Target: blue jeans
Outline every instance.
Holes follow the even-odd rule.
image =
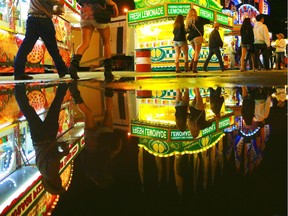
[[[209,48],[209,53],[207,58],[204,64],[203,69],[206,70],[209,62],[212,56],[215,54],[219,62],[221,69],[222,70],[224,70],[225,69],[222,58],[220,51],[220,49],[218,48]]]
[[[27,25],[25,37],[19,49],[14,62],[14,76],[22,76],[25,72],[25,65],[27,61],[27,56],[32,50],[37,40],[41,37],[50,55],[54,61],[57,70],[59,75],[67,73],[68,70],[59,52],[56,40],[56,34],[54,26],[52,20],[49,18],[42,18],[28,17],[26,24]]]
[[[282,65],[285,66],[284,56],[284,52],[276,52],[276,59],[277,67],[279,68],[275,68],[279,70],[281,69],[281,64],[280,63],[284,64]]]
[[[55,140],[56,138],[59,127],[58,121],[62,102],[68,88],[68,84],[64,83],[59,84],[53,101],[50,107],[46,117],[44,121],[39,117],[35,110],[29,103],[28,98],[26,94],[26,85],[22,84],[15,85],[15,97],[21,111],[26,118],[28,122],[30,128],[31,138],[33,142],[45,141],[50,140]]]

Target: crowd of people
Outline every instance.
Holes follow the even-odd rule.
[[[99,0],[95,1],[87,0],[81,0],[77,1],[81,6],[81,18],[80,22],[81,30],[81,41],[71,59],[69,66],[68,68],[60,55],[55,36],[56,34],[52,19],[52,15],[60,15],[64,13],[64,0],[55,0],[41,1],[31,0],[29,5],[26,31],[24,40],[19,49],[15,58],[14,65],[15,70],[14,75],[14,80],[29,80],[34,78],[25,73],[25,65],[27,61],[27,56],[32,50],[36,42],[40,37],[44,43],[55,64],[59,77],[64,78],[66,74],[70,74],[71,78],[76,80],[80,78],[77,73],[82,56],[89,47],[93,33],[96,28],[99,33],[102,41],[104,52],[104,62],[103,60],[105,81],[109,82],[113,81],[114,77],[112,70],[111,48],[110,39],[110,28],[109,23],[112,17],[117,17],[119,13],[117,4],[111,0]],[[245,18],[241,27],[240,33],[241,39],[241,49],[240,72],[247,70],[246,63],[249,61],[250,68],[257,72],[263,68],[267,70],[274,68],[274,62],[269,62],[273,49],[276,57],[276,69],[279,70],[283,67],[286,67],[285,58],[285,49],[287,49],[283,33],[276,34],[277,38],[275,42],[275,46],[271,47],[270,35],[267,27],[264,23],[264,15],[259,13],[256,17],[256,22],[253,28],[250,18]],[[183,50],[185,66],[185,72],[191,71],[194,73],[198,73],[197,66],[202,45],[206,42],[204,36],[204,25],[209,24],[210,20],[198,16],[197,11],[192,7],[189,11],[185,20],[183,15],[177,15],[173,27],[175,55],[175,65],[177,74],[181,72],[179,62],[181,52]],[[214,28],[209,37],[209,53],[202,70],[207,71],[207,67],[211,57],[215,54],[219,62],[221,70],[225,70],[220,49],[223,48],[223,41],[219,33],[219,23],[214,23]],[[237,53],[234,40],[228,47],[228,53],[230,57],[230,68],[235,69],[235,60]],[[188,53],[188,45],[187,40],[193,49],[193,53],[189,66]],[[263,61],[259,60],[261,54]]]
[[[286,43],[284,39],[284,35],[281,33],[276,34],[277,40],[271,44],[270,35],[267,27],[264,23],[264,14],[260,14],[256,16],[256,23],[252,25],[250,18],[246,18],[244,19],[240,30],[241,42],[237,52],[235,40],[231,41],[227,48],[227,52],[230,58],[230,69],[234,70],[237,60],[237,56],[241,56],[239,60],[240,67],[240,71],[243,72],[247,70],[247,64],[249,61],[250,70],[259,71],[262,69],[269,70],[274,68],[274,64],[276,63],[275,70],[280,70],[287,67],[285,60],[285,55]],[[185,60],[185,72],[191,71],[197,74],[197,66],[201,48],[205,40],[203,36],[204,32],[204,25],[211,23],[206,18],[198,17],[196,10],[192,8],[189,11],[186,18],[186,23],[184,23],[184,18],[182,15],[178,15],[175,20],[173,29],[174,39],[173,37],[175,51],[176,55],[175,59],[176,71],[177,73],[181,72],[179,65],[179,58],[182,49]],[[211,58],[215,54],[220,65],[220,68],[223,72],[225,69],[220,49],[224,46],[223,41],[219,33],[219,23],[213,23],[213,29],[209,36],[209,53],[203,65],[203,70],[206,71]],[[188,67],[188,52],[187,39],[193,49],[193,55],[190,63],[190,67]],[[181,20],[181,25],[177,23]]]

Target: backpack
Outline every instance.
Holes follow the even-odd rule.
[[[109,23],[111,20],[112,15],[113,17],[114,11],[113,6],[105,3],[105,4],[101,5],[103,4],[96,3],[94,6],[93,11],[94,9],[94,16],[95,20],[99,23]]]

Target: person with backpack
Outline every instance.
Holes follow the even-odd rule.
[[[75,79],[80,79],[77,73],[81,59],[85,52],[89,47],[92,37],[92,35],[95,29],[99,32],[102,42],[104,50],[104,71],[105,81],[109,82],[113,81],[114,77],[112,73],[111,45],[110,44],[110,28],[109,23],[112,17],[117,17],[119,13],[116,3],[111,0],[76,0],[81,6],[81,18],[80,22],[81,30],[81,43],[77,48],[75,53],[72,57],[70,64],[69,71],[70,74],[75,74]]]

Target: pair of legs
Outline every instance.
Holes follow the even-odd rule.
[[[93,33],[95,28],[97,29],[100,35],[104,49],[104,71],[105,81],[111,81],[114,79],[114,75],[112,73],[112,62],[111,55],[110,34],[110,27],[108,24],[104,24],[98,23],[94,20],[90,20],[86,21],[84,19],[81,25],[81,44],[77,47],[75,55],[73,56],[71,60],[71,64],[69,68],[69,72],[73,77],[71,78],[78,79],[79,79],[77,73],[82,56],[89,47]]]
[[[284,52],[276,52],[276,68],[277,70],[281,70],[281,62],[284,68],[285,67],[284,54]]]
[[[76,54],[78,54],[83,55],[85,52],[89,47],[94,30],[95,29],[94,26],[90,25],[89,25],[81,28],[81,44],[77,47],[75,55]],[[99,33],[103,44],[104,50],[104,59],[111,58],[111,54],[110,35],[110,28],[108,25],[106,28],[102,29],[97,29]]]
[[[250,69],[254,70],[254,54],[255,53],[251,52],[252,47],[250,47],[242,46],[241,49],[241,67],[240,71],[242,72],[246,70],[246,62],[250,59],[251,59],[252,65],[250,65]]]
[[[56,138],[59,127],[58,120],[62,102],[68,88],[68,86],[65,82],[65,84],[60,84],[58,85],[55,97],[50,107],[46,117],[44,121],[42,121],[34,109],[29,103],[28,98],[26,94],[26,85],[22,84],[15,85],[15,97],[21,111],[26,118],[29,124],[31,135],[33,142],[51,140],[57,139]]]
[[[199,36],[190,41],[190,45],[191,45],[194,51],[191,61],[190,68],[193,72],[197,72],[197,65],[199,57],[200,52],[202,47],[203,37],[201,36]]]
[[[267,71],[269,69],[269,65],[268,52],[267,45],[265,44],[254,44],[255,56],[255,63],[254,70],[260,70],[259,65],[261,65],[260,57],[260,53],[262,54],[263,58],[264,66]]]
[[[207,59],[205,61],[203,68],[204,71],[207,71],[207,67],[210,60],[213,55],[215,54],[219,62],[221,70],[224,71],[225,69],[222,58],[220,51],[220,49],[218,48],[211,48],[210,47],[209,52]]]
[[[22,78],[30,79],[34,78],[26,75],[25,74],[25,65],[27,61],[27,56],[32,50],[37,40],[41,37],[50,55],[55,63],[56,68],[60,77],[64,77],[68,70],[59,52],[55,36],[56,34],[53,22],[50,18],[44,18],[28,17],[26,24],[27,25],[26,30],[25,37],[17,53],[14,63],[14,73],[15,79]]]
[[[183,96],[182,93],[180,89],[177,89],[176,92],[176,101],[183,101],[187,103],[188,105],[189,101],[189,90],[190,89],[186,88],[185,89]]]
[[[82,97],[80,101],[78,104],[77,99],[76,100],[77,106],[78,108],[82,113],[84,115],[85,129],[92,129],[96,127],[96,122],[95,122],[93,114],[91,110],[86,104],[83,100]],[[107,127],[113,129],[113,98],[111,97],[105,97],[105,110],[104,117],[102,121],[101,127]],[[81,97],[80,92],[77,87],[78,86],[74,84],[74,86],[70,85],[70,91],[72,94],[73,99],[77,98]]]
[[[235,68],[235,55],[234,54],[230,54],[230,68],[233,69]]]
[[[200,92],[199,88],[194,88],[193,91],[195,95],[194,99],[193,100],[191,105],[197,109],[198,110],[204,110],[203,98],[202,97],[200,93]]]
[[[174,46],[175,52],[175,58],[176,72],[180,72],[179,61],[180,56],[181,52],[181,50],[183,51],[185,64],[185,70],[187,73],[188,69],[188,46],[187,42],[179,43],[175,42]]]

